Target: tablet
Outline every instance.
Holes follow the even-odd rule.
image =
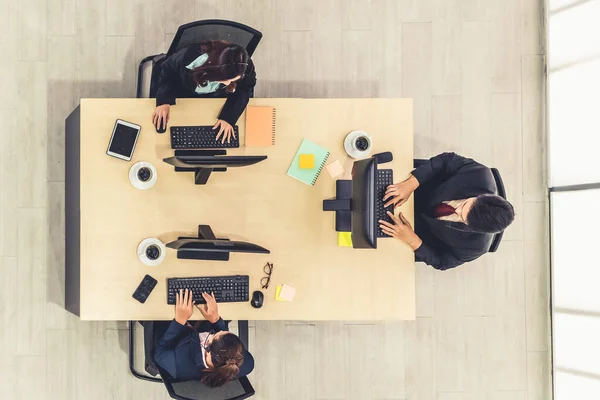
[[[138,139],[141,128],[140,126],[135,124],[118,119],[115,124],[106,154],[123,160],[130,161]]]

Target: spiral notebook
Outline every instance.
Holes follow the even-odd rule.
[[[326,149],[308,140],[304,139],[301,144],[288,170],[287,174],[292,177],[308,185],[313,186],[316,182],[325,165],[330,154]],[[314,154],[314,167],[311,169],[303,169],[299,168],[298,160],[300,154]]]
[[[275,135],[276,111],[274,107],[260,106],[248,106],[246,112],[246,128],[245,145],[251,147],[262,147],[275,145]]]

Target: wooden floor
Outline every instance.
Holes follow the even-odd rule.
[[[0,399],[167,399],[163,386],[132,379],[126,365],[126,326],[122,323],[82,323],[63,310],[64,232],[64,119],[82,97],[134,97],[136,66],[144,56],[165,51],[179,24],[195,19],[226,18],[249,24],[265,33],[254,58],[258,73],[257,97],[411,97],[415,99],[416,157],[427,157],[443,151],[455,151],[500,169],[518,214],[497,253],[446,273],[421,265],[417,267],[417,322],[391,323],[251,322],[251,346],[257,365],[251,379],[261,399],[549,400],[548,250],[547,246],[544,119],[544,37],[542,0],[53,0],[0,0],[0,124],[0,345]]]

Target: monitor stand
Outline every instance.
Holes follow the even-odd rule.
[[[184,249],[179,249],[177,252],[177,258],[180,259],[208,260],[215,261],[229,261],[229,252],[217,252],[187,251]],[[198,239],[227,241],[230,239],[217,239],[209,225],[198,225],[198,237],[178,237],[178,240],[183,239]]]
[[[335,228],[337,232],[351,232],[351,208],[352,186],[352,180],[336,180],[336,197],[333,199],[327,199],[323,201],[323,211],[335,211]]]
[[[175,167],[175,172],[194,172],[195,184],[200,185],[205,185],[207,182],[212,172],[223,172],[227,171],[227,168],[191,168]],[[207,156],[226,155],[226,150],[175,150],[175,156]]]

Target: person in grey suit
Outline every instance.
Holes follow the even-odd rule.
[[[209,387],[219,387],[239,377],[248,375],[254,369],[254,360],[252,356],[244,347],[238,336],[227,330],[227,325],[219,315],[217,303],[213,294],[202,293],[207,305],[196,305],[199,310],[208,323],[208,329],[195,330],[188,322],[193,313],[192,291],[186,290],[176,294],[175,317],[162,336],[155,350],[154,359],[158,367],[166,372],[174,379],[179,381],[194,380],[200,380]]]
[[[443,153],[426,160],[421,160],[415,163],[415,168],[407,180],[389,186],[384,197],[385,206],[393,205],[397,207],[403,204],[414,191],[415,197],[415,230],[401,213],[398,217],[388,212],[394,223],[379,220],[382,230],[387,234],[408,244],[414,250],[416,261],[421,261],[439,270],[446,270],[474,260],[489,251],[495,233],[501,232],[513,222],[515,213],[512,205],[499,195],[491,169],[471,159],[452,153]]]

